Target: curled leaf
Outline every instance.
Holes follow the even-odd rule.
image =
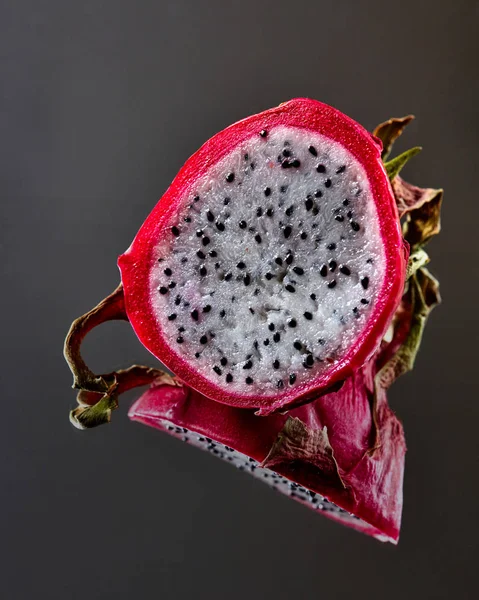
[[[346,487],[340,476],[339,471],[328,436],[326,425],[321,429],[310,429],[298,417],[288,417],[277,437],[268,454],[263,461],[261,467],[272,468],[283,463],[290,463],[297,461],[311,464],[320,469],[323,474],[337,480],[344,489]]]
[[[427,264],[430,260],[428,255],[423,249],[419,248],[410,254],[407,267],[406,276],[407,280],[415,274],[419,269]]]
[[[408,213],[403,228],[403,233],[405,238],[412,248],[420,247],[426,244],[431,238],[439,233],[441,228],[440,216],[443,194],[442,190],[436,190],[436,194],[426,203]]]
[[[389,155],[395,141],[402,133],[405,127],[414,119],[414,115],[408,115],[401,118],[392,118],[378,125],[373,132],[373,135],[381,139],[383,146],[382,154],[381,156],[384,162]]]

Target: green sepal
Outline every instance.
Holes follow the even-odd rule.
[[[419,153],[422,149],[422,147],[413,147],[394,158],[384,163],[384,166],[389,179],[391,181],[399,174],[402,169],[410,159]]]
[[[412,369],[419,349],[427,319],[432,309],[440,303],[439,283],[423,266],[410,278],[408,290],[405,295],[405,304],[410,306],[410,324],[407,337],[396,352],[378,372],[375,378],[376,394],[378,386],[386,390],[400,376]]]
[[[406,280],[408,280],[421,268],[428,264],[430,260],[428,255],[423,249],[419,248],[410,254],[406,271]]]

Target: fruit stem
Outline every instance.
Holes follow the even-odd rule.
[[[134,365],[126,369],[100,375],[94,374],[82,358],[80,350],[82,342],[88,333],[102,323],[112,320],[129,320],[126,311],[122,283],[118,287],[95,307],[85,314],[75,320],[72,324],[65,340],[64,349],[64,357],[74,377],[73,388],[78,389],[77,401],[79,406],[70,413],[70,420],[78,429],[87,429],[110,421],[112,411],[118,407],[118,395],[132,388],[150,384],[159,378],[170,377],[161,370],[139,365]]]

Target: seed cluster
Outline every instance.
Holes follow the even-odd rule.
[[[151,279],[160,319],[170,339],[176,340],[176,350],[195,362],[195,368],[216,383],[234,389],[274,394],[284,388],[300,385],[338,361],[363,329],[384,275],[384,259],[374,206],[362,168],[344,149],[317,134],[285,127],[258,132],[258,136],[222,160],[196,187],[193,195],[185,198],[177,222],[171,225],[171,235],[158,246],[158,268]]]
[[[315,510],[325,513],[332,513],[343,521],[359,523],[360,519],[329,501],[321,495],[267,468],[262,468],[256,460],[234,449],[208,437],[164,421],[162,425],[169,434],[185,442],[208,452],[234,466],[239,470],[250,474],[267,484],[273,489],[286,495],[306,505]]]

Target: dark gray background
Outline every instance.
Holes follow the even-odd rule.
[[[477,136],[478,132],[478,3],[473,1],[353,1],[129,1],[4,0],[0,2],[1,350],[1,559],[0,596],[6,599],[253,599],[472,599],[477,576],[478,406],[477,402],[478,278]],[[310,96],[334,105],[371,129],[380,120],[413,112],[417,116],[397,150],[421,143],[425,151],[406,168],[408,180],[446,189],[442,237],[431,244],[432,270],[441,280],[444,303],[431,317],[415,372],[399,381],[391,392],[392,405],[405,424],[408,446],[402,538],[397,548],[379,543],[320,517],[211,457],[128,420],[125,411],[135,394],[125,397],[110,426],[82,434],[68,425],[68,409],[75,404],[70,375],[61,357],[62,342],[70,322],[111,291],[119,280],[115,258],[128,246],[142,222],[188,156],[211,135],[236,120],[295,96]],[[155,364],[126,324],[110,324],[92,334],[85,347],[86,358],[100,371],[144,361]]]

